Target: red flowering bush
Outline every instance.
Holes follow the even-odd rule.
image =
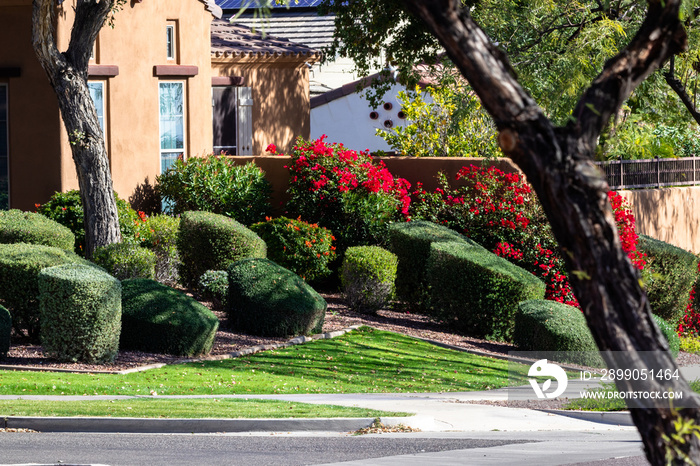
[[[700,276],[699,276],[690,292],[689,302],[686,308],[685,313],[678,323],[677,332],[679,336],[700,336],[700,298],[697,294],[698,287],[700,283]],[[700,264],[698,264],[698,271],[700,274]]]
[[[318,224],[331,230],[337,238],[339,249],[344,250],[349,246],[385,243],[388,225],[394,221],[404,220],[408,214],[410,199],[408,191],[410,184],[404,179],[394,178],[382,162],[375,163],[368,152],[358,152],[346,149],[342,144],[326,143],[324,136],[314,141],[298,139],[294,147],[289,167],[290,181],[288,192],[290,198],[286,207],[288,213]]]
[[[491,251],[541,278],[546,284],[546,298],[570,305],[578,306],[565,271],[565,265],[544,212],[531,188],[518,173],[506,173],[495,167],[485,168],[471,165],[461,169],[456,176],[458,188],[452,188],[442,173],[439,179],[441,187],[429,194],[420,186],[412,193],[411,214],[413,218],[429,220],[449,227],[464,234]],[[634,218],[623,199],[616,193],[610,193],[611,199],[624,249],[637,268],[644,269],[644,256],[636,250],[637,235],[634,230]]]

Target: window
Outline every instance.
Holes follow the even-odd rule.
[[[0,210],[7,210],[9,207],[9,164],[8,155],[9,151],[8,130],[8,88],[7,84],[0,83]]]
[[[89,91],[96,108],[98,120],[106,143],[105,120],[105,100],[104,93],[105,83],[102,81],[89,81],[88,84]]]
[[[231,155],[252,155],[253,146],[252,141],[252,108],[253,104],[252,89],[248,87],[222,86],[216,86],[212,88],[213,103],[213,148],[215,153],[226,152]]]
[[[161,174],[171,167],[177,159],[185,156],[184,147],[184,132],[185,128],[184,113],[184,82],[159,82],[159,89],[160,142]]]
[[[176,45],[176,24],[173,20],[166,25],[166,56],[168,60],[176,60],[176,52],[177,54]]]

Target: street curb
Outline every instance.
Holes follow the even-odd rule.
[[[564,410],[560,410],[540,409],[539,411],[548,413],[601,424],[621,426],[635,426],[629,411],[610,412],[588,411]]]

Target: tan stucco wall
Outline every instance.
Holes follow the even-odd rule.
[[[244,86],[252,88],[253,98],[253,154],[262,154],[271,142],[281,150],[287,152],[291,150],[297,136],[308,138],[310,133],[310,110],[308,82],[309,78],[308,69],[305,64],[291,62],[271,63],[261,60],[253,63],[233,63],[213,62],[215,76],[242,76],[245,80]]]

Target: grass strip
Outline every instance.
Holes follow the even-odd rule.
[[[73,374],[44,372],[0,371],[0,394],[29,395],[147,395],[155,392],[160,395],[229,394],[342,393],[392,393],[470,391],[495,389],[508,386],[508,361],[442,348],[405,335],[363,327],[340,337],[271,351],[235,359],[173,365],[147,371],[123,375],[105,374]],[[522,366],[522,379],[517,384],[526,384],[527,366]]]
[[[146,399],[108,400],[52,401],[36,400],[0,400],[0,416],[76,417],[118,417],[141,418],[231,418],[235,419],[274,418],[371,418],[386,416],[411,416],[411,413],[381,411],[363,408],[268,400],[227,399]]]

